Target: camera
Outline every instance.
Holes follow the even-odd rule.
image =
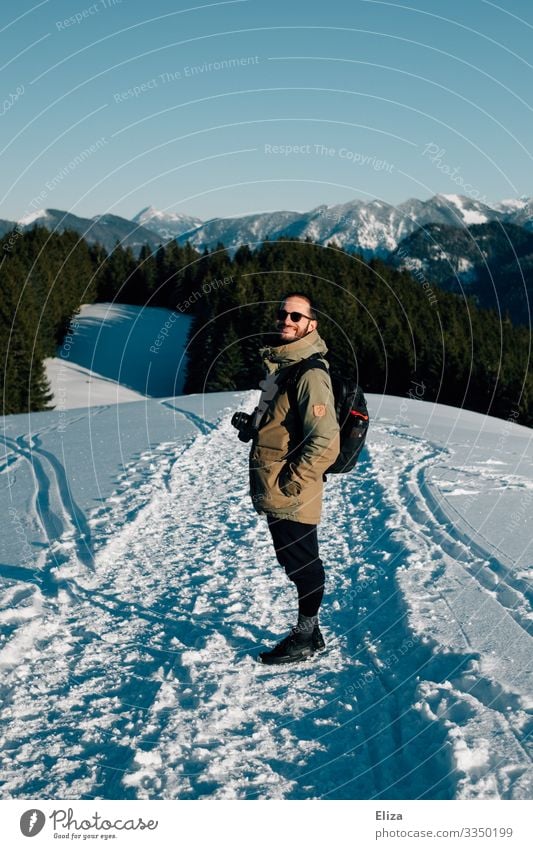
[[[231,423],[238,431],[238,438],[245,443],[253,439],[256,431],[252,424],[252,415],[239,411],[232,416]]]

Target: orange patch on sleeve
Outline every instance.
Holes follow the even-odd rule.
[[[313,405],[313,414],[318,417],[320,417],[325,416],[326,412],[326,405],[320,404],[315,404],[317,405]]]

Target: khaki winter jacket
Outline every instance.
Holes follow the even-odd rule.
[[[295,387],[296,409],[292,409],[284,382],[289,367],[313,354],[324,355],[328,350],[316,329],[306,336],[291,343],[261,350],[267,375],[260,385],[263,391],[258,406],[254,412],[254,425],[259,428],[253,441],[250,457],[250,487],[253,504],[258,513],[310,524],[318,524],[321,516],[324,473],[337,457],[340,449],[339,434],[330,377],[322,368],[310,369],[303,374]]]

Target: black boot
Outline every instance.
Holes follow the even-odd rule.
[[[325,649],[325,643],[324,639],[317,622],[312,633],[312,638],[313,646],[315,651],[321,651]]]
[[[322,651],[325,647],[325,642],[318,624],[318,615],[307,617],[300,613],[298,619],[296,629],[304,633],[311,634],[314,651]]]
[[[318,629],[317,617],[305,617],[300,614],[298,620],[298,624],[292,629],[290,634],[281,641],[270,651],[260,653],[259,658],[262,663],[270,665],[283,664],[302,661],[310,657],[315,652],[315,628]]]

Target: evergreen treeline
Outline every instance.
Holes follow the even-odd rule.
[[[271,341],[274,313],[282,293],[301,289],[311,295],[320,309],[320,331],[330,350],[329,359],[338,370],[357,369],[360,383],[366,391],[424,398],[533,425],[533,387],[529,364],[529,330],[499,319],[497,313],[479,309],[473,300],[423,286],[409,275],[377,260],[367,262],[332,246],[326,248],[312,243],[285,239],[265,243],[254,251],[243,245],[231,259],[223,245],[203,253],[172,243],[152,255],[146,249],[137,263],[131,251],[115,250],[105,267],[99,292],[102,299],[162,306],[194,315],[188,346],[189,361],[186,393],[256,388],[263,376],[257,349]]]
[[[91,282],[94,276],[95,254],[75,232],[52,234],[41,227],[27,232],[13,231],[0,239],[0,357],[2,380],[2,415],[47,409],[50,399],[43,361],[45,357],[53,357],[81,303],[94,301],[97,293],[96,284]]]
[[[284,291],[304,290],[314,298],[320,311],[320,331],[330,350],[330,360],[338,370],[356,370],[364,391],[422,398],[533,424],[533,389],[529,363],[529,331],[500,320],[495,313],[478,309],[474,302],[436,289],[428,290],[408,274],[376,260],[368,262],[332,246],[325,248],[313,243],[290,240],[268,241],[253,251],[244,245],[231,258],[222,245],[208,253],[172,242],[153,253],[145,247],[137,259],[130,249],[117,246],[109,255],[100,247],[89,248],[73,233],[52,236],[41,229],[19,236],[2,266],[1,328],[0,347],[6,380],[6,412],[43,408],[47,403],[41,357],[52,355],[80,303],[95,300],[164,307],[193,316],[188,345],[189,360],[186,393],[256,388],[263,377],[258,348],[270,343],[275,310]],[[24,292],[15,323],[11,320],[20,292]],[[6,341],[12,335],[6,363]]]

